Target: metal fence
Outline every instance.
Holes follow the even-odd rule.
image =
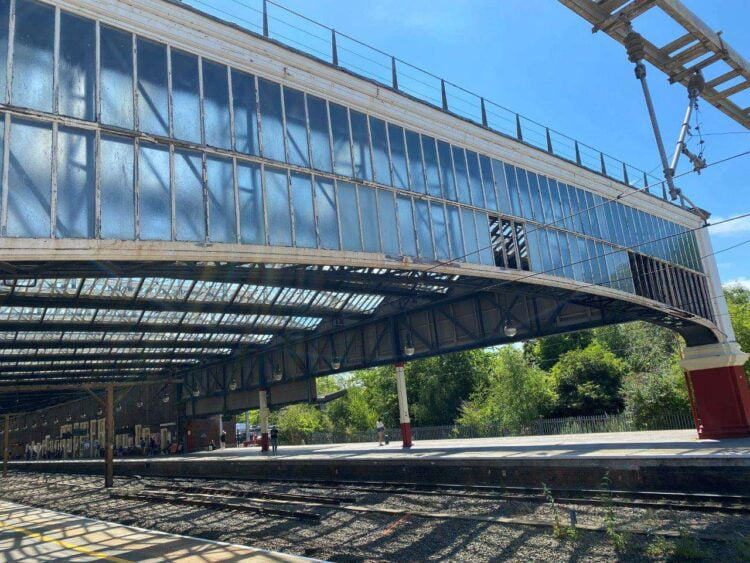
[[[287,8],[271,0],[232,0],[223,6],[235,8],[230,12],[202,0],[185,0],[186,3],[205,13],[234,24],[248,31],[392,89],[456,116],[487,128],[497,133],[542,150],[636,189],[642,189],[670,202],[664,184],[664,180],[500,105],[420,68]]]
[[[640,424],[626,414],[544,419],[537,420],[520,429],[510,430],[500,425],[463,426],[457,425],[425,427],[412,427],[412,433],[414,441],[425,440],[458,439],[500,437],[619,432],[650,430],[669,430],[694,428],[694,423],[690,413],[675,413],[664,416],[650,424]],[[309,444],[352,443],[372,442],[377,440],[376,431],[370,431],[349,433],[331,432],[314,432],[305,437],[301,443]],[[401,428],[390,428],[385,431],[391,441],[401,441]]]

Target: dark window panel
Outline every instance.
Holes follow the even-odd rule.
[[[391,176],[391,171],[386,128],[385,122],[370,116],[369,119],[372,143],[373,159],[375,179],[378,183],[386,185],[392,185]]]
[[[450,258],[450,251],[448,239],[448,234],[444,207],[441,203],[430,202],[430,208],[433,234],[435,243],[435,249],[436,257],[441,260],[446,260]]]
[[[101,122],[128,129],[134,129],[133,88],[133,38],[131,34],[101,25],[100,30],[100,100]]]
[[[384,253],[391,256],[399,256],[400,252],[394,195],[391,191],[379,190],[378,195],[380,230],[383,248]]]
[[[422,258],[433,259],[435,256],[432,240],[432,228],[430,222],[430,214],[427,201],[423,200],[415,200],[416,223],[417,235],[419,247],[419,253]]]
[[[394,187],[409,190],[409,181],[403,128],[389,123],[388,126],[388,135],[392,167],[393,183]]]
[[[246,154],[259,155],[259,140],[257,106],[256,97],[255,78],[251,75],[232,69],[231,74],[235,137],[235,150]]]
[[[135,238],[134,160],[134,148],[132,139],[110,136],[102,136],[100,143],[100,180],[101,234],[102,238],[110,239],[131,240]]]
[[[478,157],[477,153],[467,150],[466,154],[470,187],[472,204],[477,207],[486,208],[487,206],[485,202]]]
[[[58,155],[57,178],[56,232],[57,237],[95,238],[95,133],[91,131],[61,127],[58,131],[57,151]]]
[[[454,166],[457,189],[458,199],[461,203],[471,204],[471,197],[468,182],[468,176],[467,172],[465,152],[463,148],[452,146],[452,154]]]
[[[380,241],[377,204],[377,193],[375,189],[363,186],[358,186],[359,206],[362,224],[363,249],[367,252],[380,252],[381,248]]]
[[[354,175],[355,179],[372,181],[374,179],[372,167],[372,160],[371,156],[367,116],[354,110],[350,110],[350,117],[352,133]]]
[[[139,198],[140,226],[140,240],[172,240],[171,221],[170,158],[169,152],[164,146],[141,142],[140,147],[138,165],[140,189]]]
[[[76,118],[92,121],[95,119],[95,82],[96,30],[94,21],[82,18],[61,12],[60,30],[59,73],[59,113]]]
[[[251,244],[265,244],[264,202],[260,166],[253,163],[237,162],[237,177],[239,201],[240,225],[240,239],[242,243]]]
[[[305,97],[303,92],[285,87],[284,90],[284,107],[286,119],[286,130],[288,154],[287,159],[290,163],[305,167],[310,167],[309,150],[305,104]]]
[[[344,176],[353,177],[353,172],[350,132],[348,114],[348,108],[334,103],[329,103],[329,108],[331,120],[331,127],[333,143],[334,173]]]
[[[172,49],[171,53],[172,77],[172,108],[174,124],[174,138],[189,141],[195,143],[201,143],[200,91],[199,86],[199,62],[196,56]]]
[[[429,194],[435,197],[443,197],[442,187],[440,181],[440,175],[438,159],[437,155],[436,142],[434,138],[422,135],[421,140],[425,166],[426,180],[427,190]]]
[[[401,244],[401,253],[406,256],[417,257],[417,247],[414,224],[414,219],[411,198],[403,196],[397,196],[398,221]]]
[[[165,136],[169,135],[167,76],[167,51],[166,46],[143,39],[139,37],[137,45],[138,53],[138,94],[139,126],[140,130],[152,134]]]
[[[17,0],[15,14],[15,31],[13,51],[12,104],[47,112],[52,112],[53,100],[53,63],[55,7],[30,0]]]
[[[225,149],[230,149],[232,145],[231,136],[231,124],[229,104],[229,92],[228,71],[226,66],[209,61],[203,60],[204,121],[205,141],[207,145]]]
[[[341,228],[342,241],[344,250],[357,251],[362,251],[361,231],[356,191],[356,187],[353,183],[337,181],[339,209],[339,221]]]
[[[209,220],[209,241],[231,243],[236,242],[236,222],[234,176],[232,160],[214,157],[207,157],[207,185]]]
[[[269,231],[268,236],[270,245],[281,246],[292,246],[292,228],[290,210],[290,202],[287,172],[283,169],[265,167],[264,171]]]
[[[336,250],[340,249],[339,233],[336,198],[333,181],[319,177],[315,177],[315,201],[321,248]]]
[[[203,191],[202,155],[200,153],[185,151],[175,151],[174,156],[174,171],[176,236],[178,240],[201,242],[205,240],[205,215]]]
[[[310,138],[313,169],[329,172],[333,171],[332,163],[330,133],[327,104],[325,100],[313,96],[307,95],[308,116],[310,129]]]
[[[263,156],[272,160],[285,161],[285,147],[282,112],[281,89],[279,84],[258,78],[260,116],[261,142]]]
[[[443,141],[438,141],[437,143],[443,193],[444,198],[457,202],[457,196],[455,178],[452,159],[451,146]]]
[[[13,237],[28,237],[49,238],[51,219],[51,188],[52,136],[51,124],[23,120],[14,118],[11,127],[9,155],[8,186],[7,235]]]
[[[314,248],[317,246],[317,237],[315,227],[315,215],[313,205],[312,180],[310,175],[305,174],[291,173],[291,182],[292,204],[294,212],[295,245],[299,247]]]
[[[499,210],[496,192],[494,184],[491,159],[483,155],[479,155],[482,181],[484,196],[486,200],[486,208],[497,211]]]
[[[409,165],[409,175],[411,182],[411,188],[413,192],[426,193],[426,188],[421,147],[421,142],[419,134],[406,130],[406,137]]]

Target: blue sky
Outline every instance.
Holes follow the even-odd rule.
[[[591,34],[591,25],[554,0],[283,0],[281,4],[428,71],[638,167],[659,174],[659,160],[639,84],[622,46],[604,34]],[[700,206],[712,212],[714,221],[750,212],[750,155],[705,170],[701,175],[690,174],[679,179],[678,185]],[[750,15],[750,2],[743,0],[702,1],[686,0],[685,4],[715,30],[722,30],[724,39],[750,60],[750,34],[746,33]],[[701,104],[702,128],[706,138],[705,156],[709,163],[750,149],[750,133],[705,102]],[[669,155],[672,149],[687,102],[685,88],[669,85],[664,74],[649,66],[649,83]],[[750,244],[716,255],[723,282],[740,281],[750,287]],[[712,230],[713,250],[721,250],[750,238],[750,217],[722,225]],[[230,15],[256,23],[259,0],[210,0],[215,14],[228,19]],[[661,20],[646,15],[634,22],[635,29],[663,44],[679,35]],[[286,29],[325,50],[325,42]],[[750,89],[743,92],[744,107],[750,106]],[[207,9],[202,0],[186,0],[200,9]],[[691,169],[689,163],[683,158],[678,173]],[[285,26],[272,18],[270,26],[279,30]]]

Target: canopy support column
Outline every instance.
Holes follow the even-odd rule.
[[[259,420],[261,432],[261,452],[269,452],[269,426],[268,422],[269,414],[267,402],[267,392],[264,388],[259,391]]]
[[[105,488],[110,488],[113,486],[114,466],[114,386],[109,383],[106,387],[105,429]]]
[[[397,391],[399,408],[399,419],[402,437],[402,444],[404,448],[410,448],[412,445],[412,440],[410,420],[408,406],[404,368],[404,362],[395,363]]]

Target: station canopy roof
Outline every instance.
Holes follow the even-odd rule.
[[[443,297],[460,278],[434,272],[331,266],[280,264],[175,263],[108,264],[94,263],[3,264],[0,282],[0,412],[20,412],[81,394],[73,389],[42,394],[50,385],[99,383],[179,377],[180,372],[207,364],[233,360],[238,354],[260,350],[278,338],[302,336],[332,323],[342,324],[350,319],[362,320],[400,299],[416,300]]]

